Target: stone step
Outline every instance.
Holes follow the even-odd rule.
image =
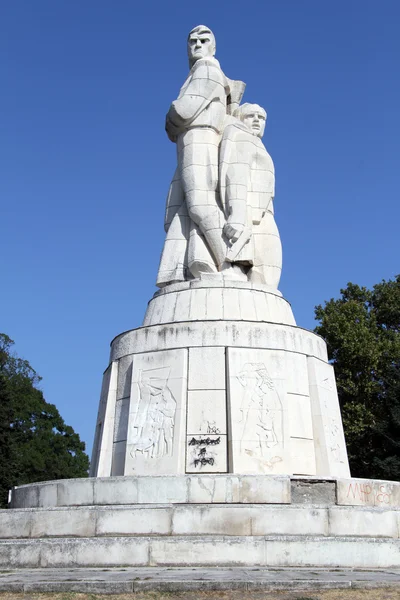
[[[233,590],[262,592],[280,590],[302,591],[307,590],[389,587],[400,587],[400,569],[366,569],[281,568],[249,567],[126,567],[124,568],[85,568],[81,569],[69,568],[23,569],[1,570],[0,575],[0,592],[31,593],[70,592],[100,594],[129,594],[152,590],[156,592],[187,592],[217,590],[233,592],[235,598],[240,598]]]
[[[278,476],[217,474],[215,475],[202,475],[142,476],[69,479],[27,484],[13,488],[11,494],[10,508],[29,508],[63,506],[156,504],[175,503],[179,504],[194,503],[257,503],[274,504],[291,503],[291,479],[288,475]],[[328,481],[322,483],[332,497],[335,493],[335,481]]]
[[[355,536],[379,538],[399,538],[400,510],[357,507],[304,505],[216,504],[196,504],[180,505],[166,504],[160,505],[58,507],[43,509],[17,509],[0,511],[0,538],[90,537],[119,536],[211,536],[215,535],[236,536],[293,535],[314,536]]]
[[[400,564],[400,541],[387,538],[296,536],[156,536],[152,537],[56,538],[22,540],[0,540],[0,567],[4,569],[17,568],[103,567],[144,566],[204,566],[324,567],[333,568],[398,568]]]

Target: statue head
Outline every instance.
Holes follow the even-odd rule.
[[[266,122],[267,114],[265,110],[257,104],[246,103],[238,107],[234,113],[234,116],[241,120],[251,133],[257,137],[262,138],[264,134]]]
[[[203,25],[199,25],[191,30],[188,36],[187,45],[190,69],[196,61],[202,58],[215,56],[216,46],[215,36],[209,28]]]

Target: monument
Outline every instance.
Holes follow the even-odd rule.
[[[262,141],[268,113],[260,104],[242,102],[245,83],[227,78],[215,56],[216,40],[209,28],[200,24],[188,36],[189,73],[166,115],[166,133],[177,149],[177,167],[168,191],[165,218],[166,236],[156,281],[158,290],[148,304],[142,326],[120,334],[111,343],[110,363],[104,374],[93,449],[90,478],[29,484],[12,489],[9,510],[0,523],[0,565],[9,567],[202,566],[390,567],[400,565],[399,529],[400,483],[351,479],[333,368],[328,361],[326,345],[321,337],[296,325],[291,306],[278,289],[282,265],[281,242],[274,215],[275,175],[273,162]]]
[[[149,303],[142,327],[120,335],[112,342],[110,364],[105,374],[92,461],[92,476],[204,473],[277,474],[349,477],[349,469],[333,370],[327,359],[325,342],[316,335],[297,327],[290,306],[278,290],[282,261],[282,248],[274,216],[275,175],[273,162],[262,141],[267,117],[265,109],[257,104],[240,103],[246,84],[228,79],[215,57],[216,44],[212,31],[199,25],[188,36],[189,74],[166,116],[166,133],[177,148],[177,166],[167,197],[165,220],[166,237],[157,278],[158,291]]]

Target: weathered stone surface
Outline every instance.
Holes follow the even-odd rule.
[[[91,464],[90,475],[107,476],[111,474],[112,465],[113,445],[115,418],[115,411],[117,394],[118,368],[119,362],[115,361],[110,364],[104,375],[98,414],[96,425],[95,436]]]
[[[276,323],[270,323],[220,320],[211,323],[203,321],[185,322],[138,328],[120,334],[112,341],[110,360],[117,360],[122,357],[131,354],[169,349],[214,346],[248,348],[273,349],[285,350],[319,358],[327,362],[327,354],[326,345],[322,338],[312,332],[297,327]]]
[[[338,398],[335,377],[332,365],[310,356],[307,358],[314,437],[315,441],[316,473],[320,475],[340,477],[350,476],[350,472]]]
[[[150,301],[142,325],[147,326],[186,321],[206,321],[225,320],[281,323],[294,326],[296,324],[290,304],[283,298],[268,287],[261,284],[257,286],[248,285],[244,288],[242,282],[229,281],[221,279],[218,287],[214,286],[209,289],[207,279],[203,283],[203,288],[196,284],[201,282],[188,282],[173,290],[169,290],[170,286],[155,295]]]
[[[255,536],[225,536],[221,535],[197,536],[155,536],[147,536],[80,538],[54,538],[23,540],[4,540],[0,542],[0,564],[1,568],[58,567],[79,567],[148,566],[257,566],[282,567],[375,568],[400,568],[400,541],[396,539],[380,538],[279,535]]]
[[[143,507],[131,509],[124,508],[116,509],[114,507],[109,509],[104,509],[97,512],[96,517],[96,536],[129,535],[171,535],[171,528],[172,508],[143,508]]]
[[[353,536],[399,538],[398,522],[400,511],[379,509],[354,507],[329,507],[329,534],[333,536]]]
[[[85,479],[80,479],[60,480],[57,485],[57,506],[93,505],[94,501],[94,489],[95,479],[93,478]]]
[[[138,501],[138,485],[137,478],[133,477],[111,477],[109,478],[97,478],[94,482],[94,504],[118,505],[121,504],[136,504]]]
[[[398,538],[400,510],[358,507],[301,505],[242,503],[219,503],[188,504],[184,503],[79,507],[44,509],[18,509],[0,512],[0,530],[2,539],[82,537],[86,538],[110,536],[155,535],[192,536],[223,535],[227,536],[274,535],[332,536],[374,538]]]
[[[305,479],[291,479],[291,493],[292,503],[297,504],[326,504],[330,505],[336,503],[336,481],[332,480],[321,481],[316,478],[309,478]]]
[[[286,476],[228,475],[221,474],[197,475],[193,474],[180,476],[159,476],[94,478],[70,480],[62,480],[53,484],[60,489],[57,498],[57,506],[116,505],[182,503],[259,503],[271,504],[290,503],[290,478]],[[47,486],[44,482],[14,488],[12,494],[12,508],[38,508],[42,488]]]

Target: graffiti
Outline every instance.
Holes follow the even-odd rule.
[[[188,443],[188,446],[191,446],[190,458],[187,458],[195,469],[204,469],[204,467],[212,467],[217,464],[217,455],[218,447],[221,443],[221,436],[215,439],[205,438],[197,438],[193,437]]]
[[[342,452],[340,444],[339,444],[341,428],[338,423],[336,419],[332,417],[330,424],[330,450],[332,454],[334,462],[343,463],[344,461],[342,456]]]
[[[270,448],[283,448],[283,411],[282,404],[274,383],[269,374],[264,363],[246,363],[237,377],[238,381],[244,389],[240,411],[240,418],[238,422],[242,424],[241,441],[241,451],[246,452],[250,449],[262,457],[270,455]]]
[[[176,407],[176,401],[168,385],[168,379],[170,371],[168,367],[140,371],[138,384],[139,390],[139,396],[132,424],[132,445],[131,454],[133,458],[140,454],[148,458],[161,458],[165,456],[172,456],[173,451],[174,426]]]
[[[207,457],[202,457],[202,458],[194,460],[194,465],[196,468],[199,464],[202,466],[204,466],[208,464],[212,466],[214,463],[215,462],[213,457],[205,458]]]
[[[197,457],[194,461],[194,466],[197,467],[198,465],[205,466],[208,464],[212,466],[212,464],[213,466],[215,461],[213,457],[206,457],[207,448],[204,448],[199,451],[198,458]]]
[[[378,489],[373,485],[366,483],[350,483],[348,487],[347,498],[360,501],[365,504],[374,505],[378,504],[383,505],[391,505],[391,494],[389,490],[387,490],[385,485],[380,485]]]
[[[211,422],[211,423],[207,421],[207,434],[218,434],[220,433],[220,429],[216,427],[216,423],[215,421]]]
[[[215,439],[207,438],[202,439],[202,438],[197,439],[193,437],[190,441],[188,445],[191,446],[204,446],[202,445],[209,446],[214,446],[220,444],[221,438],[219,437]]]

